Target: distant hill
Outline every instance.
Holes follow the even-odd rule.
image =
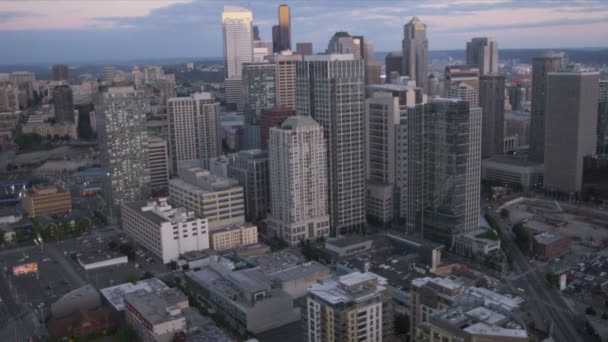
[[[598,65],[608,64],[608,48],[595,48],[575,49],[566,48],[562,49],[499,49],[499,58],[502,60],[509,59],[518,59],[523,63],[531,63],[533,57],[542,55],[543,52],[550,50],[558,52],[562,51],[566,53],[571,61],[585,64]],[[457,60],[465,60],[465,50],[438,50],[436,51],[430,51],[429,59],[445,59],[450,58]],[[376,59],[383,61],[388,52],[376,52],[374,55]]]

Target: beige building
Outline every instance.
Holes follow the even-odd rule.
[[[33,185],[31,189],[23,191],[21,201],[24,210],[31,218],[47,215],[57,215],[64,214],[72,210],[72,201],[70,193],[64,191],[60,188],[54,185],[43,186],[41,185]]]
[[[152,293],[142,290],[127,294],[124,298],[126,319],[129,324],[135,331],[141,341],[148,342],[169,342],[174,341],[175,333],[186,332],[187,328],[187,322],[184,310],[189,307],[188,298],[177,289],[168,289],[159,293]]]
[[[78,121],[76,118],[76,123],[68,123],[68,122],[56,124],[52,124],[47,122],[39,123],[28,123],[22,126],[22,133],[34,133],[44,137],[50,136],[53,137],[63,137],[67,136],[71,139],[76,140],[78,139],[77,131]]]
[[[258,233],[257,226],[247,223],[244,224],[227,226],[213,231],[210,236],[210,248],[216,251],[220,251],[238,248],[244,246],[250,245],[258,243]]]
[[[292,109],[296,109],[296,63],[301,62],[303,57],[300,55],[295,55],[283,54],[281,55],[273,55],[268,57],[268,60],[275,65],[276,85],[276,96],[277,106],[282,107],[287,107]]]
[[[182,169],[178,170],[179,178],[174,178],[169,181],[169,194],[170,202],[177,206],[184,207],[195,212],[198,217],[207,218],[211,231],[226,226],[245,223],[244,200],[243,187],[239,185],[237,181],[233,179],[211,174],[210,171],[195,167]]]

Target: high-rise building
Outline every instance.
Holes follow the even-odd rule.
[[[62,123],[67,122],[72,123],[76,122],[75,119],[74,107],[73,94],[72,90],[70,86],[66,84],[62,85],[56,86],[53,89],[53,97],[54,109],[55,117],[58,123]]]
[[[399,203],[399,194],[401,189],[407,190],[403,183],[407,175],[405,155],[402,159],[399,152],[407,153],[407,142],[401,132],[407,129],[407,111],[410,107],[427,101],[420,88],[389,84],[368,87],[369,96],[365,101],[365,140],[366,144],[367,216],[372,217],[378,222],[384,223],[392,221],[396,217],[395,208]]]
[[[305,56],[304,61],[297,64],[297,114],[312,116],[323,128],[327,147],[330,214],[332,234],[361,230],[365,228],[365,174],[363,166],[365,157],[364,148],[364,68],[363,61],[354,59],[353,55],[330,54],[326,55]]]
[[[150,172],[150,179],[151,189],[154,191],[166,191],[168,188],[168,183],[170,166],[169,159],[167,141],[161,138],[149,136],[148,149]]]
[[[269,129],[273,127],[277,127],[285,120],[289,117],[297,115],[295,109],[284,107],[274,107],[262,111],[260,115],[260,141],[262,149],[267,149],[268,145]]]
[[[259,27],[256,25],[254,25],[253,28],[253,40],[255,41],[259,41],[261,40],[259,32]]]
[[[272,42],[266,41],[253,40],[253,62],[257,63],[264,62],[264,59],[273,54],[272,49]]]
[[[242,69],[244,63],[249,63],[253,61],[253,42],[252,23],[253,17],[252,12],[244,8],[236,6],[225,6],[222,15],[223,37],[224,53],[225,75],[226,103],[236,105],[238,111],[243,109],[243,103]]]
[[[34,84],[36,80],[34,72],[22,71],[11,72],[9,77],[10,83],[15,87],[26,92],[27,96],[27,99],[32,99],[34,91]]]
[[[294,116],[284,121],[279,128],[275,127],[270,129],[269,153],[271,201],[271,212],[268,222],[270,231],[293,247],[302,241],[315,239],[328,236],[330,232],[329,219],[327,181],[327,152],[323,135],[323,128],[309,116]]]
[[[489,74],[480,76],[479,83],[479,104],[482,109],[482,158],[488,158],[495,155],[503,154],[504,129],[505,125],[504,118],[505,86],[505,77],[497,74]]]
[[[180,255],[190,251],[197,251],[209,249],[209,231],[207,219],[196,218],[193,211],[182,208],[172,208],[169,204],[167,198],[160,198],[155,201],[140,201],[124,204],[121,211],[122,227],[129,237],[161,259],[165,264],[177,260]]]
[[[148,153],[148,138],[146,120],[146,114],[150,108],[149,99],[145,97],[143,91],[136,90],[132,87],[110,87],[104,92],[99,94],[95,108],[97,112],[97,129],[99,134],[102,166],[109,172],[104,180],[105,207],[109,210],[110,220],[113,221],[118,213],[113,210],[125,203],[148,199],[150,194],[150,175]]]
[[[468,102],[458,99],[449,99],[435,98],[427,104],[418,105],[410,110],[408,114],[407,195],[405,200],[406,226],[408,230],[420,231],[425,238],[451,246],[456,235],[478,229],[480,188],[481,146],[481,109],[477,107],[470,107]]]
[[[378,342],[389,340],[393,333],[393,313],[392,300],[387,288],[385,279],[368,272],[364,273],[354,272],[343,276],[324,279],[317,282],[308,289],[306,308],[303,318],[308,342],[336,341],[368,341]]]
[[[546,121],[545,117],[546,95],[546,81],[548,72],[555,72],[562,69],[564,62],[564,53],[547,52],[542,56],[533,58],[532,75],[532,92],[531,103],[532,101],[530,136],[530,149],[529,158],[533,161],[541,163],[544,161],[545,125]]]
[[[597,141],[597,154],[608,154],[608,80],[601,80],[599,83],[598,112],[598,125],[597,130],[598,134]]]
[[[244,102],[244,121],[245,149],[253,149],[260,148],[260,133],[259,120],[261,111],[276,106],[276,68],[274,64],[268,63],[244,63],[243,68]]]
[[[244,190],[245,200],[245,215],[248,222],[257,222],[265,217],[269,210],[270,204],[269,161],[267,152],[258,149],[252,150],[244,150],[230,156],[230,162],[228,166],[228,176],[237,180]]]
[[[179,161],[184,161],[202,159],[204,160],[216,157],[221,153],[221,146],[219,128],[219,104],[210,93],[196,93],[189,97],[184,97],[172,98],[168,100],[169,152],[172,161],[171,165],[172,173],[176,174]]]
[[[56,64],[52,66],[52,70],[53,80],[56,81],[68,81],[69,79],[69,69],[68,65],[64,64]]]
[[[312,55],[313,53],[313,47],[312,43],[308,42],[299,42],[297,43],[296,44],[296,54],[301,55]]]
[[[466,59],[468,65],[476,66],[479,70],[481,75],[485,75],[491,73],[498,73],[498,44],[494,39],[487,37],[477,37],[466,43]]]
[[[296,109],[296,63],[303,60],[301,55],[291,55],[283,53],[284,54],[269,56],[268,61],[274,64],[275,68],[276,82],[276,105],[278,106]]]
[[[103,67],[103,81],[106,83],[112,83],[114,80],[117,74],[117,70],[115,66],[111,65],[108,65]]]
[[[402,75],[409,76],[410,80],[416,81],[416,85],[428,92],[428,67],[429,63],[428,42],[426,35],[426,25],[420,21],[417,17],[413,17],[410,22],[404,25],[404,38],[402,42],[402,54],[403,58]]]
[[[358,36],[352,36],[344,31],[339,31],[334,34],[328,43],[328,47],[326,51],[329,54],[352,54],[355,59],[363,59],[361,43],[362,45],[362,37]]]
[[[391,75],[394,71],[400,75],[402,74],[403,60],[403,56],[402,51],[394,51],[396,52],[391,52],[386,55],[385,60],[385,68],[386,82],[390,84]]]
[[[597,146],[596,140],[597,122],[597,113],[599,74],[595,72],[574,71],[548,72],[546,80],[546,91],[544,160],[544,187],[549,190],[569,194],[575,194],[581,190],[583,174],[583,157],[595,154]]]
[[[280,30],[278,25],[274,25],[273,27],[272,25],[272,34],[273,52],[275,53],[279,53],[281,52],[280,47]]]
[[[279,29],[279,52],[287,50],[291,50],[291,22],[290,9],[288,5],[283,4],[278,7]]]
[[[479,94],[479,69],[476,67],[457,65],[445,67],[444,87],[446,97],[459,97],[453,93],[458,91],[458,83],[464,83],[472,87],[474,91],[466,100],[470,102],[471,106],[477,106],[479,102],[478,100]]]

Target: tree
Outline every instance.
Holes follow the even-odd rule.
[[[57,234],[57,239],[59,239],[60,240],[65,238],[69,232],[70,230],[68,224],[65,222],[61,222],[63,223],[59,224]]]
[[[15,241],[19,243],[26,241],[26,238],[24,233],[22,229],[17,229],[15,233]]]
[[[0,246],[4,246],[6,242],[5,236],[4,232],[0,231]]]
[[[526,246],[528,244],[529,240],[529,235],[528,231],[524,225],[522,224],[524,223],[518,223],[513,227],[513,231],[516,237],[517,242],[522,246]]]
[[[556,287],[559,285],[559,277],[556,273],[552,272],[547,272],[545,275],[545,279],[551,286]]]
[[[585,312],[587,315],[594,316],[596,315],[596,311],[593,309],[594,308],[590,306],[586,308]]]
[[[508,219],[510,215],[510,211],[508,209],[504,208],[500,211],[500,214],[501,218],[506,220],[507,219]]]
[[[608,320],[608,314],[605,312],[604,312],[601,317],[603,320]]]
[[[409,327],[410,323],[409,318],[407,315],[398,315],[395,317],[394,326],[395,334],[400,335],[407,334],[409,331]]]
[[[133,273],[128,276],[128,281],[133,284],[136,284],[139,279],[136,274],[133,274]]]

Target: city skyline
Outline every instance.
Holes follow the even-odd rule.
[[[297,42],[312,41],[315,52],[320,52],[335,31],[347,31],[353,34],[363,34],[374,43],[377,51],[399,51],[403,26],[413,16],[417,16],[427,25],[430,50],[463,49],[470,38],[478,36],[490,36],[501,42],[501,49],[516,48],[608,47],[608,37],[603,34],[608,28],[608,3],[597,1],[573,2],[517,2],[510,0],[458,1],[430,1],[413,3],[392,1],[375,2],[376,7],[370,8],[363,2],[346,4],[342,1],[330,3],[286,1],[259,2],[230,1],[221,3],[198,0],[161,0],[157,1],[115,1],[101,5],[97,0],[78,3],[67,1],[53,1],[53,7],[42,1],[4,2],[0,5],[0,44],[9,47],[0,59],[0,64],[10,64],[17,60],[23,63],[35,63],[115,58],[132,59],[153,56],[160,58],[193,57],[221,57],[221,29],[218,18],[224,4],[243,5],[254,13],[253,24],[259,26],[262,40],[271,41],[271,28],[277,21],[277,7],[284,2],[290,6],[292,23],[292,49]],[[40,55],[38,51],[46,51],[45,56]],[[205,44],[194,44],[198,40]]]

